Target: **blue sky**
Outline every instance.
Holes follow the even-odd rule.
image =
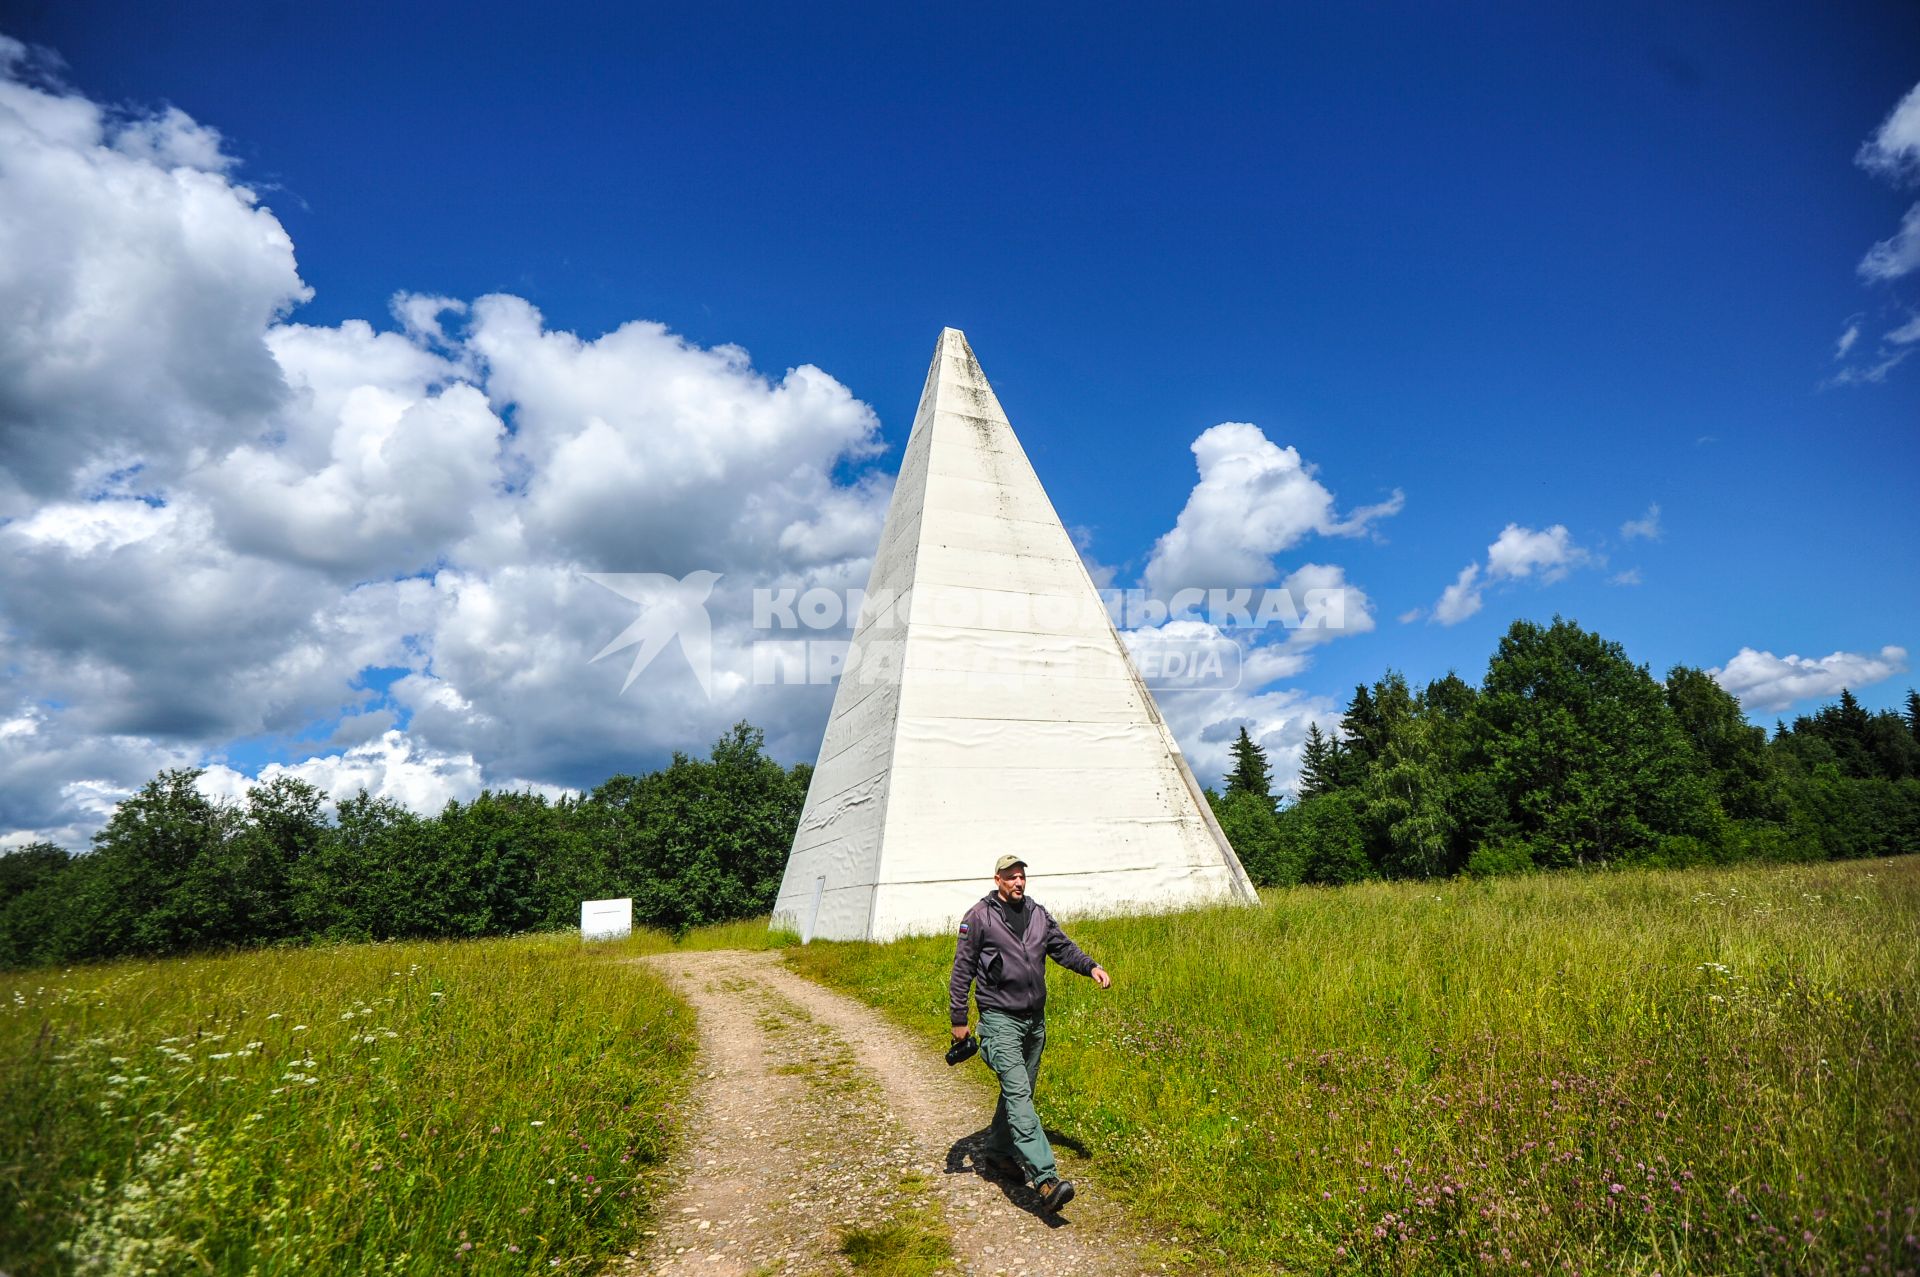
[[[1196,494],[1194,439],[1220,422],[1252,422],[1274,446],[1295,448],[1343,512],[1405,495],[1365,536],[1303,535],[1272,550],[1273,581],[1304,563],[1336,564],[1371,603],[1374,629],[1322,646],[1248,715],[1285,755],[1305,726],[1383,670],[1475,676],[1513,618],[1577,618],[1652,666],[1726,667],[1740,652],[1860,658],[1862,700],[1891,706],[1915,679],[1887,648],[1919,650],[1920,359],[1872,372],[1920,343],[1891,339],[1920,312],[1920,276],[1865,279],[1859,265],[1913,206],[1912,167],[1875,174],[1855,158],[1920,79],[1920,10],[1890,3],[1727,11],[1714,6],[1214,7],[1150,16],[1091,6],[1040,13],[782,8],[536,13],[521,7],[51,5],[11,16],[0,32],[65,59],[33,83],[128,119],[172,107],[219,135],[221,181],[250,188],[283,229],[310,299],[279,308],[310,331],[362,320],[390,333],[394,294],[524,298],[550,333],[592,340],[641,319],[704,347],[739,345],[766,379],[812,364],[871,408],[878,427],[796,425],[834,491],[893,470],[938,328],[965,328],[1065,522],[1088,530],[1087,554],[1132,584]],[[128,690],[168,678],[78,622],[60,631],[12,617],[8,713],[50,739],[71,704],[121,698],[60,738],[70,760],[35,778],[81,795],[61,805],[0,798],[0,829],[85,830],[87,808],[154,761],[223,759],[240,773],[366,744],[337,729],[357,681],[421,756],[467,757],[466,781],[578,784],[711,738],[712,717],[675,703],[565,751],[472,728],[432,739],[421,705],[484,702],[480,681],[408,688],[405,638],[450,666],[453,645],[430,620],[367,648],[368,677],[341,665],[292,705],[248,717]],[[463,568],[502,590],[446,518],[415,520],[406,551],[323,565],[340,591]],[[551,562],[591,571],[687,570],[690,560],[642,528],[627,542],[572,544]],[[265,558],[276,534],[233,513],[231,487],[202,491],[223,553]],[[785,755],[801,758],[825,708],[814,696],[769,730]],[[1480,609],[1450,625],[1433,619],[1443,590],[1477,564]],[[87,495],[46,481],[5,512],[17,525]],[[1543,537],[1524,576],[1490,547],[1509,524]],[[79,652],[102,672],[83,686],[34,672]],[[1181,734],[1199,761],[1224,717],[1194,714]],[[491,410],[516,432],[527,403],[489,382]],[[115,754],[85,744],[132,735],[153,748]],[[1657,505],[1656,536],[1622,532]],[[34,379],[32,350],[0,375]]]

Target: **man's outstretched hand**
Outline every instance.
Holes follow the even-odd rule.
[[[1095,983],[1102,989],[1111,988],[1112,978],[1102,967],[1095,965],[1090,974]]]

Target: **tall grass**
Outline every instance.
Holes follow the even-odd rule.
[[[0,974],[0,1269],[14,1273],[393,1273],[582,1271],[629,1244],[656,1189],[654,1172],[673,1143],[671,1118],[692,1053],[692,1014],[647,970],[607,958],[669,946],[666,938],[647,932],[625,943],[585,950],[573,936],[330,947]]]
[[[1258,907],[1082,922],[1069,929],[1116,977],[1111,993],[1055,970],[1039,1106],[1050,1127],[1089,1146],[1088,1172],[1178,1239],[1204,1267],[1355,1272],[1910,1272],[1920,1267],[1920,1139],[1911,1109],[1920,1095],[1920,857],[1808,867],[1537,876],[1497,881],[1283,890]],[[798,969],[858,994],[926,1035],[930,1049],[945,1039],[944,989],[951,937],[879,945],[817,944],[787,954]]]

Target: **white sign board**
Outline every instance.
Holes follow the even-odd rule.
[[[581,934],[583,940],[614,939],[628,936],[632,929],[632,898],[582,902],[581,909]]]

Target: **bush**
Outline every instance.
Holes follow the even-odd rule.
[[[1536,863],[1531,846],[1526,839],[1515,836],[1494,838],[1474,849],[1467,860],[1466,873],[1476,878],[1486,878],[1533,872]]]
[[[1363,798],[1353,792],[1342,790],[1321,794],[1305,800],[1285,812],[1280,820],[1281,842],[1286,855],[1300,866],[1300,881],[1308,883],[1339,884],[1357,882],[1373,875],[1373,867],[1368,859],[1362,817]]]

